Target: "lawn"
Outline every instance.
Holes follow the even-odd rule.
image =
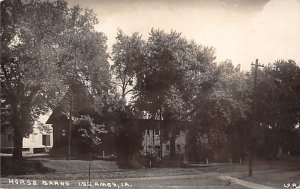
[[[256,167],[261,170],[264,170],[262,171],[254,172],[253,177],[248,177],[247,174],[241,174],[237,175],[237,177],[243,180],[244,180],[257,183],[262,184],[276,188],[284,188],[283,185],[286,184],[292,184],[294,183],[300,186],[300,163],[299,159],[290,159],[290,161],[278,161],[270,163],[269,166],[260,164],[259,163]]]
[[[46,179],[50,180],[61,179],[80,180],[89,178],[88,177],[89,161],[81,160],[64,160],[50,159],[44,158],[26,159],[22,162],[16,163],[12,162],[9,157],[2,157],[2,163],[1,161],[2,169],[1,176],[9,178],[37,179]],[[120,169],[114,161],[94,160],[91,163],[91,178],[98,179],[130,178],[142,177],[161,176],[180,175],[184,175],[199,174],[199,170],[194,168],[188,170],[184,168],[162,168],[158,169],[154,168],[136,169]]]
[[[133,182],[136,186],[140,186],[148,182],[152,186],[170,186],[174,184],[180,185],[189,185],[202,184],[204,189],[207,186],[214,186],[213,183],[219,186],[223,186],[223,181],[218,180],[216,175],[229,175],[244,180],[277,188],[283,188],[283,184],[292,183],[300,184],[300,160],[282,161],[256,161],[254,167],[254,175],[250,179],[247,175],[247,164],[238,164],[212,164],[212,166],[206,167],[178,168],[155,168],[133,169],[120,169],[114,161],[95,160],[91,162],[91,180],[111,179],[126,180]],[[75,182],[80,181],[86,181],[88,178],[88,173],[89,161],[81,160],[67,160],[44,158],[36,158],[32,159],[28,158],[24,161],[19,163],[13,163],[9,157],[2,157],[1,167],[2,166],[1,178],[12,178],[38,180],[71,180]],[[233,184],[230,188],[240,188],[234,185]],[[195,176],[200,175],[196,179]],[[150,180],[157,180],[154,182]]]

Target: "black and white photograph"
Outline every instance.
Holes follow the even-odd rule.
[[[123,189],[289,189],[300,188],[300,0],[0,0],[1,8],[1,55],[0,79],[1,115],[0,189],[106,189],[110,188]]]

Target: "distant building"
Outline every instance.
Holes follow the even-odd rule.
[[[94,97],[90,93],[88,89],[82,83],[78,83],[75,85],[74,83],[72,91],[68,90],[62,99],[59,104],[53,111],[46,122],[48,124],[52,124],[53,130],[53,149],[57,149],[62,147],[66,147],[68,144],[69,131],[70,117],[70,102],[72,98],[72,122],[79,118],[83,115],[88,115],[94,118],[97,114],[94,109]],[[73,140],[70,141],[73,142]]]
[[[161,144],[160,140],[163,138],[161,138],[159,129],[154,129],[154,139],[153,136],[153,129],[146,129],[143,136],[142,149],[142,153],[143,155],[147,155],[151,154],[160,157],[160,153],[162,152],[162,156],[163,158],[169,155],[170,155],[170,142],[168,141],[164,141],[162,139],[162,144]],[[178,130],[176,134],[175,144],[175,148],[176,154],[183,155],[185,154],[186,148],[186,134],[184,130]],[[160,150],[161,146],[162,145],[162,150],[161,148]]]
[[[171,152],[171,148],[170,141],[171,140],[167,139],[166,134],[165,135],[166,138],[163,137],[161,132],[159,128],[160,128],[160,124],[163,124],[163,121],[148,119],[128,119],[123,121],[125,122],[127,127],[131,126],[136,128],[137,129],[141,130],[142,136],[141,149],[140,153],[144,156],[155,156],[158,161],[161,157],[165,158],[169,156]],[[186,155],[187,139],[185,130],[183,126],[182,125],[181,130],[179,127],[176,131],[175,142],[175,154],[178,156],[184,157]],[[179,124],[174,121],[170,121],[169,124]],[[168,137],[171,134],[167,134]],[[154,133],[153,131],[154,128]],[[161,155],[162,152],[162,157]]]
[[[46,123],[48,124],[52,124],[53,130],[53,149],[56,149],[60,147],[61,146],[67,146],[68,138],[68,134],[69,134],[68,130],[69,120],[67,116],[68,115],[66,115],[60,111],[54,110],[52,114],[50,116]]]

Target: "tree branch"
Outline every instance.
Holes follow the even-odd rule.
[[[3,72],[5,79],[6,82],[9,89],[9,94],[13,96],[14,98],[15,94],[14,92],[13,92],[10,80],[5,67],[4,65],[5,64],[1,62],[1,68]]]
[[[127,91],[123,94],[125,95],[129,93],[129,92],[133,92],[135,90],[133,89]]]
[[[126,89],[128,85],[128,84],[131,80],[131,78],[132,80],[134,76],[132,76],[128,78],[127,83],[126,81],[124,87]],[[125,81],[125,79],[123,80]]]

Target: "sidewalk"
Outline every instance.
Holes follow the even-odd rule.
[[[30,153],[22,153],[22,156],[25,157],[44,157],[50,155],[47,153],[34,153],[36,154]],[[0,157],[11,157],[12,155],[13,154],[0,153]]]
[[[174,188],[203,189],[211,188],[218,189],[220,188],[233,189],[249,188],[256,189],[273,189],[273,188],[266,186],[250,182],[245,181],[229,176],[224,175],[219,173],[204,173],[206,174],[188,175],[161,176],[159,177],[154,176],[148,177],[113,179],[95,179],[91,180],[91,183],[99,182],[104,183],[128,183],[134,187],[132,188],[141,188],[139,187],[148,188]],[[87,181],[73,180],[75,181],[70,181],[70,188],[80,188],[77,183],[82,183]],[[15,187],[18,185],[8,185],[8,179],[1,179],[1,183],[6,187],[10,188]],[[35,189],[39,187],[43,188],[42,184],[35,187],[26,186],[25,188],[30,188]],[[38,183],[41,183],[40,179],[35,181]],[[20,185],[17,187],[21,187]],[[231,180],[228,182],[226,181]]]
[[[222,176],[218,176],[218,178],[223,179],[221,180],[228,181],[230,183],[232,182],[239,185],[249,188],[254,189],[274,189],[274,188],[260,184],[255,183],[242,180],[234,177],[223,175]]]

